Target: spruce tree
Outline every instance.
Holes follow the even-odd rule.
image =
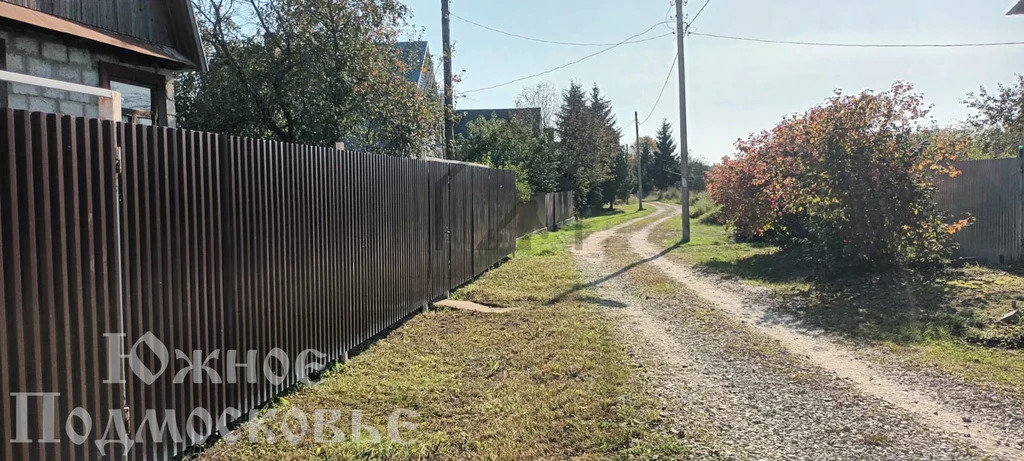
[[[582,173],[586,166],[588,111],[586,97],[581,85],[576,82],[571,82],[570,86],[563,94],[561,107],[556,115],[556,131],[558,135],[560,175],[560,183],[562,190],[574,190],[579,198],[581,191],[585,194],[589,187]]]
[[[654,153],[652,177],[652,185],[660,190],[664,190],[674,186],[678,183],[680,178],[679,171],[679,161],[675,154],[676,148],[676,144],[673,138],[672,126],[664,119],[656,135],[657,151]]]
[[[614,169],[616,157],[619,153],[621,133],[616,126],[616,121],[610,101],[601,95],[599,88],[595,84],[590,95],[588,109],[590,129],[589,157],[591,178],[595,184],[603,184],[607,181],[614,181]],[[590,191],[587,202],[595,208],[606,202],[615,200],[615,193],[607,191],[603,186]]]
[[[610,101],[604,98],[596,85],[588,95],[577,82],[572,82],[569,87],[563,94],[562,106],[556,116],[556,129],[559,139],[562,186],[575,192],[577,209],[582,211],[605,202],[603,185],[609,177],[616,156],[619,151],[619,142],[621,135],[617,128]]]

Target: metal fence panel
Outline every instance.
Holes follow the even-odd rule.
[[[572,190],[560,192],[535,194],[528,202],[518,203],[515,210],[516,234],[519,237],[542,230],[557,230],[558,226],[566,222],[574,216],[574,198]],[[514,176],[511,184],[503,186],[510,189],[511,195],[515,196]]]
[[[554,230],[574,216],[574,195],[572,191],[565,191],[552,194],[552,199],[550,215],[549,229]]]
[[[474,202],[475,198],[473,187],[473,167],[459,164],[449,164],[451,206],[450,210],[451,270],[450,280],[452,287],[461,286],[470,281],[474,274],[474,257],[475,253],[474,244]]]
[[[547,194],[543,193],[532,195],[531,200],[517,204],[517,222],[516,227],[517,235],[521,236],[542,230],[547,229],[547,219],[546,198]]]
[[[281,382],[247,379],[249,370],[263,374],[263,360],[275,350],[294,361],[307,348],[327,354],[314,365],[321,367],[500,261],[515,248],[515,198],[513,173],[455,163],[430,162],[336,151],[331,149],[157,127],[124,124],[7,110],[0,119],[0,236],[0,316],[0,376],[0,393],[57,392],[58,421],[80,406],[89,413],[94,431],[86,444],[11,444],[21,424],[38,433],[41,412],[29,411],[29,421],[19,421],[12,405],[0,407],[0,459],[100,459],[93,442],[102,435],[111,412],[127,407],[126,431],[147,436],[130,451],[132,459],[166,459],[180,454],[200,440],[172,441],[171,432],[187,435],[191,412],[202,407],[221,423],[256,408],[299,381],[301,375],[270,360],[272,373],[284,375]],[[164,358],[143,346],[136,355],[139,365],[158,372],[148,381],[125,368],[126,385],[103,383],[111,373],[105,334],[124,335],[125,346],[157,340],[171,355]],[[218,350],[222,355],[206,364],[220,377],[219,383],[200,371],[203,358]],[[117,444],[109,444],[106,457],[121,457]],[[199,423],[199,440],[216,430]],[[166,419],[171,430],[149,437]],[[175,352],[182,351],[190,360],[179,360]]]
[[[444,296],[447,290],[451,287],[449,266],[450,250],[450,231],[451,217],[450,210],[449,165],[441,162],[428,162],[425,166],[429,172],[428,182],[426,186],[429,199],[428,207],[430,213],[428,226],[430,243],[429,257],[430,261],[430,297],[434,299]]]
[[[960,256],[979,258],[994,263],[1022,261],[1022,243],[1024,239],[1024,179],[1022,168],[1024,160],[1015,158],[955,162],[955,166],[962,172],[957,178],[945,178],[937,184],[936,199],[939,207],[959,218],[967,214],[974,216],[977,221],[952,237],[959,245]]]
[[[0,375],[0,385],[6,403],[0,412],[0,454],[5,459],[98,459],[97,452],[88,449],[96,437],[89,436],[88,445],[11,443],[19,428],[41,428],[40,398],[28,399],[28,421],[16,421],[14,392],[60,392],[55,412],[66,414],[78,406],[95,415],[108,408],[121,408],[124,386],[102,384],[109,374],[104,333],[116,331],[122,320],[118,306],[117,199],[114,188],[113,125],[92,120],[7,110],[0,119],[0,190],[0,231],[4,240],[0,249],[0,308],[3,324],[0,328],[0,359],[4,365]],[[52,429],[56,435],[63,433],[63,424]]]

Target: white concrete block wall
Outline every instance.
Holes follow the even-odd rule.
[[[174,74],[171,70],[125,63],[113,55],[101,53],[85,48],[66,45],[54,37],[30,32],[12,31],[0,31],[0,37],[6,41],[7,55],[7,67],[9,71],[98,87],[100,83],[99,62],[108,62],[161,74],[167,77],[166,95],[169,126],[175,126],[176,111],[174,101]],[[8,106],[12,108],[98,118],[98,102],[96,97],[77,93],[42,88],[30,85],[8,84]]]

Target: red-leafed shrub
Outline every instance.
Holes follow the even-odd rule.
[[[932,137],[926,143],[917,131],[929,112],[920,95],[913,92],[911,85],[898,82],[889,91],[846,96],[838,92],[824,103],[801,115],[786,118],[777,127],[737,142],[738,157],[725,159],[708,174],[708,190],[722,207],[721,212],[741,239],[770,239],[786,245],[799,245],[811,248],[822,259],[879,266],[892,265],[935,264],[947,255],[949,235],[964,226],[964,222],[947,225],[932,198],[934,180],[941,175],[956,176],[958,172],[951,163],[968,148],[968,140],[950,135]]]

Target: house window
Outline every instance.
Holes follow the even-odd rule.
[[[123,122],[147,125],[167,125],[166,102],[166,78],[162,75],[155,73],[104,62],[100,64],[101,86],[121,93],[122,117]]]
[[[122,116],[122,121],[128,123],[134,123],[148,125],[152,125],[155,118],[154,104],[153,95],[155,92],[152,88],[131,83],[114,80],[111,80],[109,86],[110,89],[121,93]]]

